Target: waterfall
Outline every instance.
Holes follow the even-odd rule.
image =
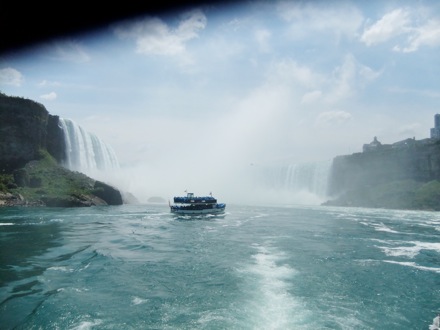
[[[262,178],[264,188],[268,190],[278,192],[279,196],[288,194],[294,202],[302,203],[301,198],[311,200],[315,203],[319,203],[326,200],[328,192],[328,184],[332,161],[327,161],[291,164],[281,164],[269,166],[264,168]],[[315,196],[312,198],[309,196]]]
[[[71,120],[60,118],[59,122],[64,133],[66,154],[64,165],[67,169],[78,171],[87,174],[92,173],[97,170],[103,171],[116,169],[119,168],[119,163],[113,149],[93,134],[88,132]]]

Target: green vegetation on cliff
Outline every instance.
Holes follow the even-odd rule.
[[[416,191],[415,200],[415,209],[426,209],[440,211],[440,182],[436,180],[427,183],[423,185]]]
[[[0,193],[5,193],[9,191],[9,189],[15,186],[14,179],[12,174],[0,174]]]
[[[34,160],[28,163],[22,168],[15,170],[13,175],[7,174],[0,175],[0,188],[3,193],[9,193],[7,200],[6,205],[58,206],[65,207],[80,206],[103,205],[109,204],[97,196],[102,195],[106,195],[105,186],[81,173],[68,170],[58,165],[56,161],[45,151],[42,150],[38,160]]]
[[[24,98],[8,96],[0,92],[0,206],[16,206],[21,205],[74,207],[79,206],[106,205],[119,205],[123,204],[121,193],[116,189],[102,182],[97,181],[81,173],[72,171],[60,166],[65,156],[65,147],[64,134],[59,125],[59,117],[51,115],[42,104]]]
[[[364,186],[361,188],[348,191],[344,193],[335,199],[324,203],[324,205],[337,206],[347,206],[373,208],[399,209],[414,210],[427,210],[440,211],[440,182],[435,180],[425,183],[419,182],[412,180],[405,180],[401,181],[394,181],[372,186]]]
[[[440,210],[440,140],[435,138],[421,140],[407,139],[390,145],[374,144],[367,145],[363,152],[350,155],[334,157],[329,184],[329,195],[334,197],[324,205],[383,208],[419,210]]]

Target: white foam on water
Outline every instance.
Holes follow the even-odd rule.
[[[429,326],[429,330],[439,330],[440,328],[440,312],[439,315],[434,318],[432,322],[434,322]]]
[[[46,270],[58,271],[65,272],[74,272],[74,269],[65,267],[66,266],[52,266],[54,267],[50,267]]]
[[[132,304],[135,305],[139,305],[147,302],[149,300],[147,299],[143,299],[139,297],[133,297],[132,300]]]
[[[438,273],[440,273],[440,268],[421,266],[417,264],[414,262],[400,262],[388,260],[384,260],[384,262],[389,263],[398,264],[403,266],[410,267],[425,271],[430,271]]]
[[[209,329],[210,324],[220,323],[223,324],[227,323],[230,320],[225,316],[223,316],[228,314],[228,312],[223,310],[219,310],[221,311],[206,311],[202,313],[200,317],[197,321],[197,325],[198,323],[202,328],[206,329],[205,328]]]
[[[405,244],[404,246],[392,247],[386,247],[376,246],[380,249],[388,256],[399,257],[404,257],[413,258],[419,254],[421,250],[431,250],[440,253],[440,242],[436,243],[425,242],[413,241],[408,242],[400,242]]]
[[[376,231],[381,232],[396,233],[396,234],[401,232],[399,232],[390,228],[384,224],[382,223],[375,223],[364,221],[360,221],[359,223],[367,227],[371,227]]]
[[[253,324],[249,328],[270,329],[288,329],[295,325],[299,326],[305,316],[306,312],[302,307],[301,302],[295,298],[289,290],[292,284],[291,281],[297,272],[288,265],[282,262],[285,258],[283,253],[274,249],[261,246],[255,246],[258,252],[252,256],[253,262],[240,271],[246,276],[246,280],[249,285],[247,288],[247,299],[244,306],[245,317]]]
[[[92,321],[82,321],[79,325],[75,326],[72,328],[69,329],[73,330],[86,330],[93,329],[93,327],[100,325],[102,322],[102,320],[94,320]]]
[[[48,220],[51,222],[61,222],[59,223],[64,222],[64,219],[55,218],[55,219]]]
[[[0,226],[7,226],[14,225],[14,223],[0,223]]]
[[[399,233],[399,232],[392,229],[386,226],[385,224],[381,223],[375,223],[377,224],[372,224],[373,228],[377,231],[387,232],[392,233]]]

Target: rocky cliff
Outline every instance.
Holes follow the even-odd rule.
[[[372,144],[374,145],[364,147],[364,152],[343,156],[334,157],[329,184],[329,195],[334,197],[326,205],[340,205],[407,209],[425,209],[440,210],[440,193],[437,189],[440,181],[440,139],[428,139],[422,140],[409,139],[390,145]]]
[[[65,159],[65,147],[64,134],[59,124],[59,117],[51,115],[43,105],[28,99],[8,96],[0,93],[0,205],[30,205],[63,206],[118,205],[123,203],[121,193],[116,189],[105,183],[94,180],[80,173],[67,170],[60,165]]]
[[[0,93],[0,173],[7,173],[24,166],[27,162],[37,159],[40,150],[46,150],[59,162],[63,161],[64,153],[64,140],[63,133],[58,125],[58,117],[50,115],[43,105],[30,100],[17,97],[10,97]]]

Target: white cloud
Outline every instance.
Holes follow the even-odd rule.
[[[0,84],[3,85],[9,85],[18,87],[22,85],[23,80],[23,76],[18,70],[8,67],[9,68],[0,69]]]
[[[319,114],[316,120],[315,125],[318,127],[327,127],[332,126],[341,125],[351,120],[353,116],[349,113],[344,111],[326,111],[328,112],[323,112]]]
[[[136,40],[137,48],[137,52],[143,54],[168,55],[177,55],[185,52],[185,43],[190,40],[198,37],[198,31],[204,29],[207,23],[206,17],[201,10],[194,10],[184,14],[176,29],[171,29],[165,22],[158,18],[148,18],[141,21],[134,22],[130,22],[126,24],[117,26],[115,30],[116,35],[122,38],[132,38]]]
[[[309,92],[304,94],[301,100],[301,103],[304,104],[314,103],[322,98],[322,91],[318,90],[314,90],[316,91]]]
[[[322,76],[316,73],[307,66],[298,64],[297,62],[291,59],[286,59],[278,62],[272,65],[271,71],[271,75],[270,79],[285,83],[291,85],[309,89],[314,89],[318,86],[323,82]]]
[[[271,85],[286,86],[290,89],[290,94],[304,105],[319,102],[323,102],[327,104],[335,104],[351,97],[357,94],[367,85],[379,77],[381,73],[374,70],[358,62],[352,54],[348,54],[343,58],[343,62],[329,73],[325,72],[319,72],[308,66],[300,64],[291,59],[285,59],[275,63],[270,67],[268,81]]]
[[[361,77],[365,80],[363,81],[369,82],[374,80],[378,78],[382,73],[381,71],[375,71],[369,67],[364,65],[359,65],[359,69],[358,70],[360,77]]]
[[[38,85],[40,87],[56,86],[60,86],[60,83],[58,82],[51,82],[46,80],[42,80]]]
[[[232,29],[234,31],[238,31],[243,25],[244,21],[242,19],[234,18],[226,23],[225,26],[226,27],[229,29]]]
[[[332,6],[321,6],[314,2],[283,1],[278,4],[278,11],[281,17],[286,21],[292,23],[291,32],[292,36],[300,37],[309,36],[315,32],[335,34],[338,37],[342,35],[351,38],[355,36],[363,20],[362,15],[358,9],[345,3],[339,6],[332,2]]]
[[[61,42],[57,42],[47,47],[52,49],[52,57],[58,60],[77,63],[84,63],[90,61],[90,56],[86,52],[81,44],[72,40],[68,40]]]
[[[427,24],[416,29],[413,32],[408,38],[408,46],[402,48],[402,52],[411,52],[416,51],[422,46],[432,46],[430,47],[440,46],[440,21],[436,20],[430,20]],[[396,50],[400,50],[400,48],[396,48]]]
[[[40,98],[46,100],[50,100],[48,101],[55,100],[57,98],[57,94],[55,92],[51,92],[51,93],[40,95]]]
[[[270,51],[269,40],[271,36],[271,32],[266,29],[258,29],[255,33],[255,39],[256,39],[259,46],[260,51],[264,52],[268,52]]]
[[[401,44],[397,44],[391,48],[395,51],[408,53],[416,51],[422,46],[426,46],[433,47],[440,46],[440,20],[430,18],[426,12],[422,10],[416,10],[410,11],[406,9],[398,8],[386,14],[379,20],[363,32],[360,40],[368,46],[377,45],[375,44],[383,43],[401,36],[406,37],[402,40],[399,40]]]
[[[326,101],[330,103],[334,103],[353,96],[357,93],[368,83],[380,76],[380,72],[377,72],[366,66],[358,62],[352,54],[347,54],[342,64],[334,69],[333,74],[328,83],[329,87],[329,91],[327,94]]]
[[[347,55],[344,60],[341,66],[335,68],[331,85],[331,91],[326,99],[332,103],[348,97],[352,95],[354,91],[354,83],[356,76],[356,63],[354,57],[351,55]]]
[[[408,32],[409,28],[410,20],[408,11],[401,8],[398,8],[389,13],[386,14],[379,20],[367,29],[364,32],[361,37],[361,41],[365,43],[368,47],[369,46],[376,44],[385,42],[394,37]]]

